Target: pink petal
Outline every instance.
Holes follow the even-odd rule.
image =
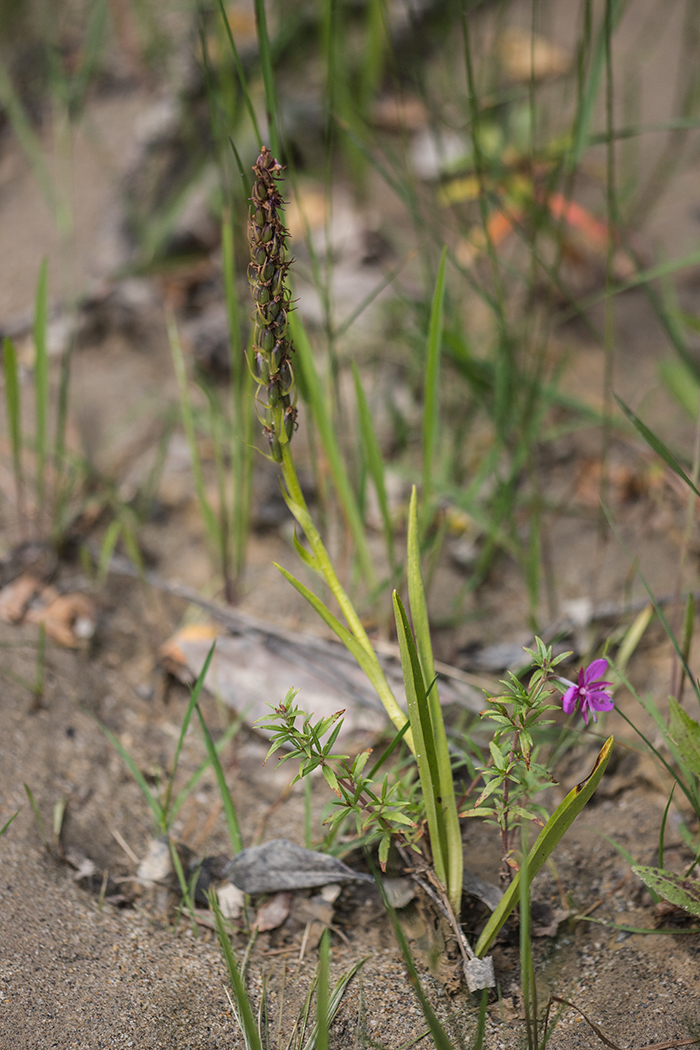
[[[589,684],[600,678],[606,671],[608,664],[607,659],[601,658],[592,662],[585,671],[584,678],[585,684]]]
[[[599,692],[595,692],[589,693],[588,700],[590,707],[598,711],[608,711],[614,708],[614,699],[604,692]]]
[[[564,695],[562,699],[563,712],[570,715],[575,709],[579,691],[577,686],[571,686]]]

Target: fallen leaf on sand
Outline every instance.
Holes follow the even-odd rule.
[[[291,892],[285,891],[274,894],[257,910],[257,926],[258,932],[264,932],[278,928],[286,920],[289,915],[293,897]]]
[[[24,574],[0,590],[0,620],[9,623],[18,623],[23,619],[28,605],[35,594],[41,590],[42,584],[38,578],[30,574]]]
[[[373,881],[371,876],[357,872],[332,856],[303,848],[286,839],[275,839],[256,847],[244,849],[233,858],[227,867],[226,874],[230,881],[244,892],[252,894],[324,886],[330,883],[352,881]]]
[[[346,713],[338,744],[342,748],[350,741],[361,750],[387,723],[383,710],[353,702],[348,683],[362,686],[361,673],[354,665],[322,668],[318,672],[308,661],[304,667],[303,653],[275,650],[274,644],[255,637],[221,634],[210,622],[184,626],[159,649],[159,656],[166,669],[186,684],[192,685],[201,670],[214,639],[217,643],[206,680],[206,687],[242,716],[249,725],[270,713],[269,703],[283,698],[291,685],[301,690],[298,701],[303,710],[313,711],[318,719],[344,709]]]
[[[52,641],[69,648],[78,648],[85,645],[94,635],[96,626],[96,607],[94,601],[85,594],[78,592],[54,596],[52,591],[51,599],[48,603],[36,608],[31,608],[26,615],[25,621],[36,624],[44,624],[46,634]],[[48,588],[42,592],[42,600],[47,597]]]
[[[528,31],[514,27],[506,30],[499,36],[498,49],[500,60],[508,78],[513,82],[528,82],[532,76],[536,81],[558,76],[567,72],[571,64],[571,57],[565,50],[555,43]]]

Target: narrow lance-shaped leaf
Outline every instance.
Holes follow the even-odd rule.
[[[400,730],[404,728],[406,721],[405,715],[397,703],[379,663],[375,656],[367,651],[358,640],[330,611],[318,597],[283,567],[275,562],[275,566],[292,585],[309,603],[354,657],[379,696],[393,724]],[[413,750],[413,738],[410,729],[405,735],[407,745]]]
[[[434,452],[438,435],[439,415],[439,384],[440,356],[442,341],[443,311],[445,288],[445,271],[447,251],[446,246],[442,253],[431,308],[426,359],[425,388],[425,400],[423,422],[423,473],[422,477],[423,495],[427,511],[431,493]]]
[[[429,708],[418,654],[405,611],[398,594],[394,590],[393,599],[395,616],[408,709],[415,746],[415,753],[431,838],[431,846],[435,871],[440,882],[447,888],[447,868],[448,844],[442,808],[439,804],[440,780]]]
[[[414,486],[409,507],[407,572],[410,607],[416,641],[424,682],[432,683],[427,699],[434,743],[438,777],[437,788],[446,838],[446,850],[445,859],[448,896],[457,915],[460,909],[462,891],[463,865],[462,844],[451,765],[442,711],[438,693],[427,606],[421,568],[417,501],[416,490]]]
[[[647,443],[690,488],[699,497],[700,491],[686,473],[668,448],[635,414],[617,395],[613,395],[618,405],[629,420]]]
[[[527,858],[528,882],[532,881],[595,791],[608,763],[614,742],[612,735],[604,744],[588,777],[570,791],[548,821],[535,842]],[[498,933],[518,902],[519,894],[520,873],[518,872],[483,931],[475,948],[476,955],[481,958],[486,954]]]

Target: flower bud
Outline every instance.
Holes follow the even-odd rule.
[[[281,342],[276,342],[270,353],[270,371],[272,375],[279,371],[282,361],[283,349]]]
[[[254,360],[255,360],[255,373],[257,377],[262,383],[267,384],[270,376],[268,363],[265,356],[261,352],[256,352]]]
[[[272,378],[267,387],[268,399],[268,405],[273,408],[277,407],[280,402],[280,390],[275,378]]]

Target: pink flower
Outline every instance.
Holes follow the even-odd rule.
[[[599,659],[594,661],[585,669],[579,669],[578,684],[571,683],[563,679],[569,686],[563,697],[563,709],[566,714],[573,714],[578,703],[585,723],[588,724],[588,712],[590,711],[594,722],[598,721],[596,712],[612,710],[615,701],[607,690],[612,686],[610,682],[598,681],[607,669],[607,659]]]

